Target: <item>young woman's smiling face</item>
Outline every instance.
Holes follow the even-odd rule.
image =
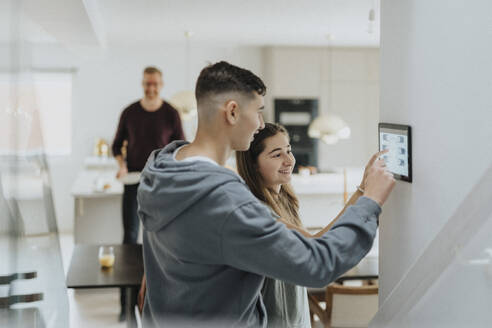
[[[267,187],[279,193],[281,185],[290,182],[292,173],[295,163],[295,159],[291,151],[291,148],[288,136],[280,132],[275,135],[264,140],[264,150],[258,157],[257,163],[258,167],[258,172],[261,176]]]

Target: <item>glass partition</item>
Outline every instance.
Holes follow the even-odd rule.
[[[46,159],[40,118],[31,70],[30,55],[30,44],[23,37],[22,1],[7,0],[0,3],[0,26],[2,41],[2,71],[0,83],[0,327],[69,327],[68,302],[51,187],[50,174]]]

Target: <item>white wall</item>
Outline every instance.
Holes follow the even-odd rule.
[[[352,134],[350,139],[340,141],[335,145],[329,145],[319,142],[319,169],[325,171],[336,167],[351,166],[363,167],[371,154],[377,151],[377,127],[379,111],[379,50],[375,48],[336,48],[308,47],[266,47],[265,52],[264,71],[268,89],[266,104],[269,108],[273,109],[273,99],[282,97],[289,98],[319,98],[319,113],[332,113],[341,116],[351,128]],[[273,110],[269,119],[273,121]],[[332,98],[330,102],[330,87]]]
[[[187,86],[185,51],[183,45],[173,45],[135,48],[111,48],[105,51],[84,51],[78,54],[55,47],[33,47],[32,66],[53,68],[62,67],[74,67],[78,69],[73,78],[72,155],[68,157],[50,158],[50,166],[54,189],[55,203],[60,231],[71,231],[73,227],[73,199],[70,195],[70,190],[75,179],[77,172],[81,169],[84,158],[92,153],[95,138],[102,137],[112,142],[120,114],[124,107],[142,97],[141,80],[143,68],[148,65],[156,65],[163,70],[165,85],[161,96],[168,98],[176,91],[192,88],[200,70],[210,62],[221,60],[227,60],[232,63],[249,69],[262,76],[262,53],[260,48],[250,47],[237,47],[202,45],[193,46],[191,57],[191,86]]]
[[[384,0],[382,4],[381,59],[381,121],[411,125],[413,130],[413,183],[397,182],[395,189],[384,207],[380,223],[380,303],[381,305],[412,264],[448,220],[461,202],[492,162],[492,23],[491,19],[492,3],[488,0],[467,1],[463,0],[445,1],[408,0],[394,1]],[[460,301],[460,295],[456,295],[456,301]]]

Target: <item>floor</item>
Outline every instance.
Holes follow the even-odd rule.
[[[70,312],[70,328],[91,328],[95,327],[116,328],[122,328],[126,327],[125,322],[118,322],[118,316],[120,311],[119,298],[119,289],[95,289],[79,290],[67,289]],[[74,243],[72,234],[60,234],[60,242],[65,273],[66,275],[69,265]]]

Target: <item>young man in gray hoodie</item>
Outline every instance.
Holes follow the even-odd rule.
[[[264,127],[262,115],[266,88],[260,78],[249,71],[220,61],[203,69],[196,83],[196,95],[198,106],[198,126],[196,138],[192,143],[177,141],[151,154],[143,172],[138,192],[139,214],[144,226],[143,250],[147,285],[143,315],[144,327],[183,326],[266,327],[266,315],[260,292],[265,276],[308,287],[323,287],[357,264],[371,248],[378,224],[378,218],[383,204],[394,185],[393,176],[385,170],[383,162],[378,160],[366,172],[362,187],[365,191],[355,205],[349,207],[332,228],[320,238],[306,238],[277,221],[266,206],[253,196],[244,182],[236,173],[223,166],[233,150],[247,150],[256,132]]]

